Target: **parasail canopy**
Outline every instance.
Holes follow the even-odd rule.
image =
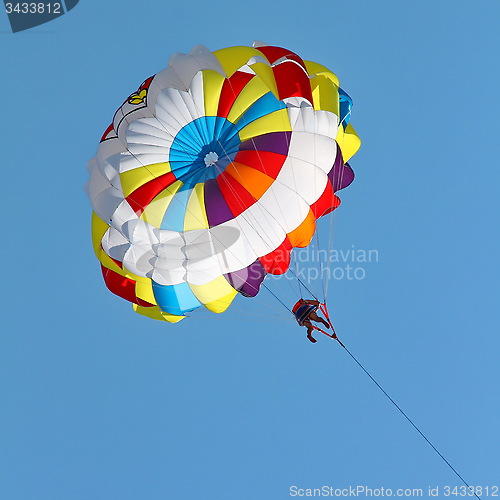
[[[217,314],[225,311],[238,293],[251,298],[257,294],[267,274],[284,274],[289,267],[292,248],[309,246],[315,232],[317,219],[331,212],[341,203],[335,193],[352,182],[354,175],[347,161],[359,149],[360,141],[349,122],[352,104],[350,97],[340,88],[337,77],[323,65],[306,61],[287,49],[255,43],[253,47],[231,47],[213,52],[202,46],[195,47],[190,54],[174,54],[166,69],[147,79],[125,100],[102,137],[96,155],[88,164],[90,176],[86,189],[93,208],[92,230],[95,253],[100,261],[105,282],[112,292],[131,302],[137,312],[152,318],[175,322],[184,318],[186,313],[202,306]]]

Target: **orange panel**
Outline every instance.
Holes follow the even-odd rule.
[[[288,238],[293,247],[304,247],[308,245],[311,241],[314,235],[316,227],[316,220],[312,211],[310,210],[305,220],[294,230],[288,234]]]
[[[257,200],[264,194],[274,181],[274,179],[256,169],[238,162],[232,162],[226,169],[226,173],[230,175],[248,191]]]

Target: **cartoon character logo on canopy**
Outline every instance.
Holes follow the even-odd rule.
[[[287,49],[255,43],[253,47],[232,47],[213,52],[202,46],[195,47],[189,55],[177,54],[171,58],[168,68],[149,78],[120,107],[102,138],[96,155],[88,164],[90,179],[86,186],[93,210],[93,243],[108,289],[133,303],[135,311],[153,318],[174,322],[184,318],[186,313],[202,306],[216,313],[224,312],[238,293],[251,297],[257,294],[266,275],[286,273],[292,248],[308,246],[314,234],[317,219],[335,209],[341,203],[335,193],[352,182],[354,175],[346,161],[359,149],[359,139],[349,123],[352,101],[340,87],[337,77],[323,65],[306,61]]]

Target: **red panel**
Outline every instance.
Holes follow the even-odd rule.
[[[136,281],[124,277],[101,265],[101,268],[106,285],[111,292],[123,298],[128,301],[144,307],[152,307],[155,305],[138,298],[135,293],[135,289]]]
[[[284,48],[267,46],[269,47],[259,47],[258,50],[263,53],[272,64],[279,59],[284,57],[290,61],[279,63],[273,70],[278,90],[280,100],[289,97],[303,97],[307,99],[312,103],[312,95],[309,78],[303,60],[296,54]]]
[[[155,75],[152,76],[148,78],[140,85],[139,90],[145,89],[149,89],[151,83]]]
[[[310,207],[316,219],[325,215],[326,215],[335,209],[340,205],[340,200],[333,192],[332,183],[328,182],[324,191],[320,198]]]
[[[113,130],[113,123],[111,123],[106,130],[102,136],[100,142],[104,141],[107,137],[109,133]]]
[[[274,46],[262,46],[257,48],[268,60],[272,64],[276,62],[279,59],[284,57],[285,58],[293,60],[299,63],[305,70],[305,65],[302,59],[296,54],[289,50],[285,48]]]
[[[311,104],[313,101],[312,94],[310,86],[310,82],[308,77],[294,62],[285,62],[273,68],[274,74],[278,89],[280,100],[284,99],[288,97],[305,97]]]
[[[140,187],[131,193],[126,199],[127,201],[138,216],[140,216],[144,210],[153,199],[164,189],[174,182],[176,179],[175,175],[171,172],[169,172],[150,181]]]
[[[218,186],[222,194],[234,217],[235,217],[244,211],[256,202],[256,199],[233,177],[224,171],[223,173],[216,178]]]
[[[287,157],[281,154],[265,151],[247,150],[243,150],[238,152],[235,158],[235,161],[252,167],[275,179],[278,175],[281,169],[283,164]]]
[[[131,98],[136,96],[143,90],[149,90],[149,87],[154,77],[155,76],[151,76],[142,83],[139,87],[137,91],[132,93],[127,99],[124,103],[127,102],[131,103]],[[147,101],[147,97],[146,95],[146,99]]]
[[[277,275],[284,274],[289,267],[290,263],[290,253],[292,249],[292,245],[286,237],[282,244],[276,249],[272,252],[264,256],[259,259],[265,269],[268,273]]]
[[[227,117],[236,98],[242,90],[255,75],[253,74],[242,72],[235,72],[230,78],[225,80],[222,87],[217,114],[219,117]]]

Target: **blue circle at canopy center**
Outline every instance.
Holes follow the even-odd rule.
[[[184,183],[193,184],[215,177],[220,173],[233,161],[241,142],[238,135],[238,130],[233,123],[222,117],[210,116],[205,116],[196,119],[183,127],[176,135],[170,149],[169,160],[172,171],[177,179],[181,179]]]

